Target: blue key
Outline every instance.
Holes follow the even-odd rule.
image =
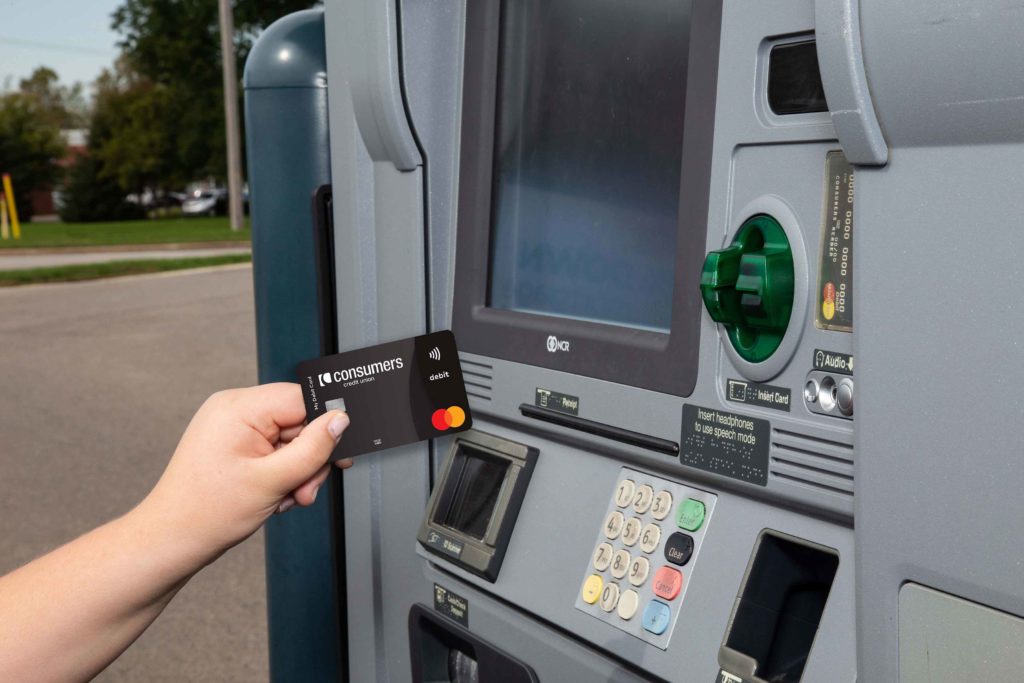
[[[666,604],[657,600],[652,600],[646,607],[642,617],[642,624],[644,629],[656,635],[660,635],[665,632],[669,624],[671,613],[670,607]]]

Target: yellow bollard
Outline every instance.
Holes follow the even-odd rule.
[[[10,175],[5,172],[2,177],[4,191],[6,196],[8,210],[9,212],[12,232],[14,239],[20,239],[21,235],[20,226],[18,219],[16,207]]]
[[[4,196],[0,195],[0,238],[5,240],[10,239],[10,233],[8,221],[8,217],[6,203]]]

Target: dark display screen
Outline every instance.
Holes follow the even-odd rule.
[[[494,161],[494,177],[488,306],[660,331],[670,330],[680,203],[683,129],[691,3],[684,0],[507,0],[502,3]]]
[[[508,466],[507,462],[478,452],[464,445],[456,456],[452,466],[461,470],[456,477],[449,474],[449,480],[454,482],[449,506],[439,523],[474,538],[484,539],[498,499]]]

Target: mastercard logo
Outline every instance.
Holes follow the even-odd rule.
[[[822,314],[825,320],[832,320],[835,314],[835,302],[836,294],[835,285],[831,282],[827,282],[824,287],[822,294],[823,298],[822,303]]]
[[[440,431],[444,431],[450,428],[457,428],[462,426],[465,422],[466,416],[464,410],[457,406],[452,406],[446,409],[437,409],[432,415],[431,421],[434,428]]]

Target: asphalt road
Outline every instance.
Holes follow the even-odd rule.
[[[256,371],[251,269],[248,265],[74,284],[44,285],[0,290],[0,575],[130,509],[155,484],[192,413],[210,393],[222,388],[256,383]],[[95,680],[103,682],[267,681],[263,545],[261,532],[191,579],[155,624],[116,662]]]

